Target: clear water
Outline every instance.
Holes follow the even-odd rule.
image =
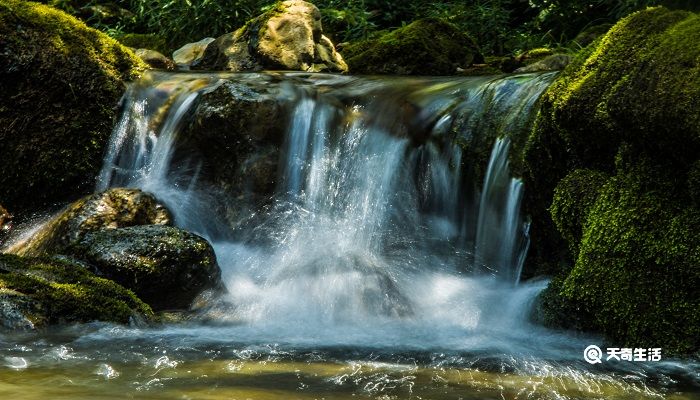
[[[98,324],[57,328],[47,332],[0,335],[0,397],[5,398],[266,398],[579,399],[699,398],[700,369],[697,363],[684,361],[606,363],[592,366],[583,361],[583,349],[590,344],[602,344],[601,339],[545,329],[530,322],[534,300],[547,283],[543,280],[518,281],[529,242],[527,221],[519,214],[524,185],[511,175],[508,159],[511,140],[528,127],[537,98],[553,79],[553,74],[474,78],[365,78],[287,73],[283,74],[152,74],[129,90],[99,178],[98,190],[116,186],[138,187],[155,194],[173,210],[177,224],[211,239],[229,292],[197,321],[152,327],[127,327]],[[198,106],[201,97],[228,84],[254,92],[259,87],[288,110],[288,129],[280,156],[279,186],[264,204],[250,204],[251,218],[224,236],[209,187],[203,184],[201,160],[190,160],[185,166],[175,158],[179,133]],[[467,159],[458,143],[475,143],[482,140],[492,149],[482,175],[473,172],[476,160]]]

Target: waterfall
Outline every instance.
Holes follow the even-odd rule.
[[[177,224],[212,240],[234,307],[227,318],[252,324],[292,326],[304,321],[308,327],[364,326],[382,321],[421,321],[424,325],[438,316],[465,329],[512,329],[511,322],[499,320],[491,311],[500,308],[523,314],[526,310],[515,311],[506,293],[515,293],[528,245],[528,226],[519,212],[524,188],[521,180],[511,176],[508,159],[513,139],[527,131],[531,108],[553,78],[552,74],[486,78],[361,78],[316,74],[180,74],[154,73],[131,87],[125,97],[122,117],[114,131],[97,190],[113,186],[133,186],[152,192],[172,209]],[[232,234],[221,238],[221,209],[246,201],[247,197],[225,191],[232,185],[211,177],[211,165],[231,161],[202,159],[190,126],[227,105],[216,103],[223,96],[233,96],[239,107],[260,106],[263,98],[280,109],[286,131],[274,150],[278,161],[276,189],[257,195],[258,202],[245,205],[250,214],[243,224],[225,226]],[[478,158],[490,149],[490,159]]]
[[[520,208],[523,192],[523,184],[521,180],[510,176],[508,156],[509,156],[510,141],[506,138],[498,138],[495,143],[490,157],[480,202],[475,249],[475,259],[478,264],[493,268],[506,279],[514,281],[517,285],[529,244],[528,229],[527,224],[523,224],[520,214]]]

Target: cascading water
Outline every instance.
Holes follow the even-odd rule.
[[[131,382],[128,393],[139,396],[148,390],[154,397],[303,398],[467,398],[474,399],[567,398],[659,398],[661,392],[647,388],[646,379],[652,374],[662,387],[698,381],[691,376],[698,368],[669,363],[652,370],[629,363],[616,371],[591,370],[582,360],[581,350],[598,339],[549,331],[529,322],[534,300],[547,281],[518,282],[529,242],[527,221],[519,214],[524,184],[512,175],[509,156],[528,129],[533,107],[554,74],[467,78],[370,78],[298,73],[224,74],[182,74],[150,73],[126,92],[121,119],[114,131],[97,189],[119,186],[137,187],[153,193],[171,209],[178,225],[208,238],[214,247],[229,294],[199,321],[150,328],[81,325],[25,345],[20,337],[4,359],[13,370],[36,364],[71,369],[71,384],[94,385],[95,373],[107,381],[99,384],[99,393],[126,394],[120,380]],[[251,121],[219,121],[218,140],[202,144],[196,126],[230,106],[232,100],[236,109],[253,109],[236,114]],[[252,129],[270,116],[282,119],[280,137]],[[227,157],[212,159],[201,156],[217,145]],[[260,154],[248,152],[260,142]],[[22,349],[30,349],[36,357],[27,356]]]
[[[521,134],[527,127],[531,106],[553,78],[552,74],[502,78],[378,80],[289,73],[266,79],[272,98],[287,110],[287,130],[279,152],[279,179],[266,204],[251,205],[255,216],[243,227],[231,227],[237,234],[222,239],[211,229],[216,207],[207,204],[206,184],[197,182],[190,166],[207,160],[174,160],[179,134],[188,115],[197,114],[198,98],[234,81],[237,92],[245,93],[261,75],[180,75],[152,74],[145,84],[132,86],[125,99],[125,112],[114,133],[97,189],[113,186],[133,186],[152,192],[173,209],[178,224],[212,239],[230,294],[231,310],[218,318],[239,323],[272,340],[300,341],[309,334],[323,343],[371,344],[398,340],[408,346],[443,347],[451,340],[467,341],[472,349],[497,344],[483,335],[498,331],[507,337],[525,333],[530,303],[545,283],[538,282],[516,287],[528,244],[527,227],[519,214],[523,183],[509,174],[508,158],[511,135]],[[463,147],[470,155],[492,147],[490,159],[466,159]]]

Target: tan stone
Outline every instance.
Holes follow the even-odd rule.
[[[195,65],[201,60],[208,45],[216,39],[208,37],[193,43],[189,43],[174,51],[172,59],[179,69],[188,69],[195,64]]]
[[[114,188],[101,193],[94,194],[77,201],[69,206],[39,229],[29,238],[11,246],[6,252],[23,256],[39,256],[49,253],[57,253],[78,240],[88,232],[100,229],[112,229],[142,225],[171,225],[172,219],[170,212],[151,195],[136,189]]]
[[[161,53],[157,51],[149,49],[145,49],[141,48],[135,50],[135,54],[150,66],[157,69],[174,70],[175,68],[175,63],[170,59]]]
[[[223,35],[209,45],[200,64],[195,67],[201,69],[244,71],[267,69],[296,70],[314,72],[347,72],[347,66],[331,41],[323,35],[320,12],[315,5],[301,0],[289,0],[281,3],[274,9],[252,20],[245,26],[234,32]]]

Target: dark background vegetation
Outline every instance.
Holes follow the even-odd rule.
[[[415,20],[426,17],[437,17],[451,22],[474,38],[486,55],[508,55],[538,47],[565,47],[578,50],[577,34],[589,28],[612,23],[634,11],[650,6],[663,5],[671,8],[700,9],[698,0],[464,0],[460,1],[392,0],[311,0],[322,12],[325,32],[334,42],[339,43],[368,38],[384,30],[401,27]],[[116,37],[128,33],[155,34],[165,39],[167,51],[206,37],[216,37],[244,25],[247,20],[272,6],[275,0],[112,0],[43,0],[53,5],[81,17],[91,25]]]

